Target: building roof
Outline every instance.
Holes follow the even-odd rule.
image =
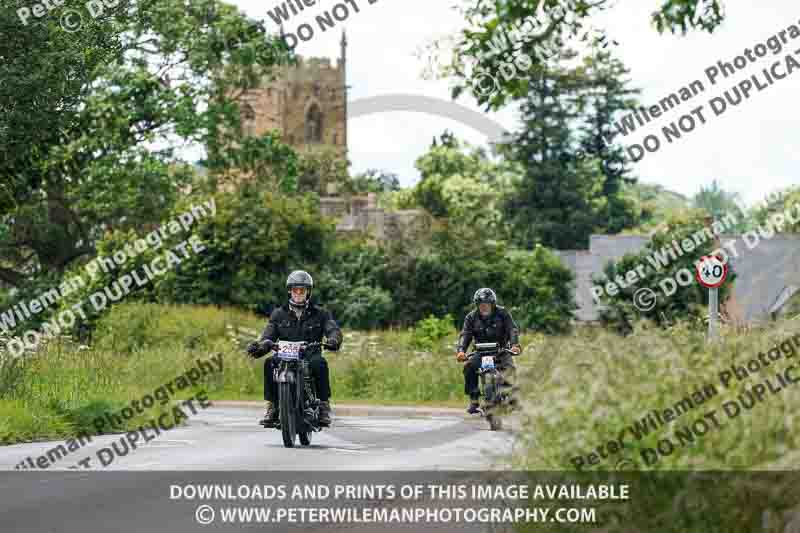
[[[800,287],[800,235],[782,235],[767,239],[762,238],[751,250],[739,235],[720,235],[722,243],[733,240],[739,257],[730,259],[737,276],[733,292],[740,307],[745,321],[752,322],[768,319],[770,312],[776,312],[793,295],[792,287]],[[617,260],[627,253],[638,253],[650,240],[647,236],[624,235],[620,236],[592,235],[590,241],[590,249],[556,251],[562,261],[576,276],[576,302],[579,308],[576,312],[576,318],[581,321],[594,321],[599,319],[599,310],[592,297],[591,280],[593,274],[601,275],[607,262]]]
[[[768,318],[771,309],[777,311],[776,301],[788,287],[800,285],[800,235],[784,235],[762,240],[750,250],[741,239],[737,240],[737,247],[740,257],[732,259],[733,266],[738,275],[735,285],[734,293],[744,312],[744,318],[748,321],[762,320]],[[724,236],[723,242],[731,238],[736,236]]]

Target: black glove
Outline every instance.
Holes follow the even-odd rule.
[[[259,358],[262,354],[262,349],[261,344],[257,341],[251,343],[247,346],[246,351],[248,355],[255,359]]]
[[[270,351],[274,345],[273,341],[268,339],[261,342],[257,341],[250,343],[247,348],[247,353],[255,359],[259,358]]]
[[[326,350],[333,351],[337,351],[339,347],[336,343],[330,341],[328,342],[323,344],[323,346]]]

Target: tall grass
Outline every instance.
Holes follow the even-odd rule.
[[[632,489],[629,502],[600,501],[574,502],[575,506],[595,507],[603,525],[597,530],[624,533],[655,530],[664,533],[728,533],[732,531],[767,531],[777,533],[797,531],[797,504],[800,492],[795,473],[765,474],[763,470],[795,470],[800,456],[800,437],[796,430],[800,421],[800,384],[790,385],[774,394],[767,392],[761,401],[730,419],[720,406],[769,377],[777,385],[775,373],[795,364],[794,378],[800,377],[800,320],[789,320],[745,333],[722,330],[720,343],[706,345],[703,333],[681,323],[665,331],[640,323],[632,334],[624,339],[600,330],[576,330],[574,335],[543,339],[523,387],[524,403],[523,428],[514,460],[517,467],[539,472],[531,483],[589,484],[628,483]],[[687,394],[711,382],[719,393],[638,439],[629,430],[623,432],[623,450],[610,450],[608,443],[653,409],[673,408]],[[788,339],[797,339],[794,356],[776,361],[742,381],[733,380],[727,388],[720,383],[720,373],[764,353]],[[548,524],[518,524],[517,531],[586,531],[586,524]],[[642,458],[642,449],[654,449],[667,438],[676,448],[656,462]],[[702,435],[693,432],[693,439],[676,437],[700,418],[708,422],[709,429]],[[581,455],[585,462],[579,474],[572,459]],[[703,416],[714,409],[719,427]],[[597,464],[588,464],[593,451]],[[600,457],[598,446],[607,457]]]
[[[785,321],[768,328],[743,333],[723,329],[720,342],[708,345],[703,333],[682,324],[663,330],[639,324],[634,334],[624,338],[599,330],[579,330],[572,336],[545,338],[538,350],[540,355],[524,383],[525,404],[524,431],[520,437],[524,451],[516,459],[521,467],[536,469],[574,469],[573,457],[587,454],[617,438],[619,434],[652,411],[670,408],[701,386],[714,384],[716,395],[638,439],[627,429],[623,437],[624,449],[595,465],[584,465],[584,469],[605,470],[618,468],[689,469],[728,469],[766,467],[800,448],[800,436],[794,430],[800,423],[800,384],[787,387],[775,394],[768,393],[750,409],[742,409],[738,417],[728,418],[722,406],[723,402],[734,401],[740,394],[768,378],[778,385],[775,374],[791,365],[799,367],[791,375],[800,377],[800,321]],[[719,374],[734,364],[741,365],[793,337],[795,356],[782,358],[741,381],[734,379],[723,387]],[[676,433],[713,410],[717,413],[718,427],[707,417],[710,430],[692,440],[676,437]],[[644,448],[656,449],[659,440],[667,438],[676,445],[675,450],[651,464],[641,456]]]
[[[421,351],[410,347],[415,337],[412,332],[394,330],[370,334],[358,332],[347,334],[343,348],[340,352],[330,355],[329,361],[336,397],[345,400],[402,401],[413,402],[457,401],[463,398],[463,379],[460,366],[453,360],[452,339],[442,340],[429,351]]]
[[[64,338],[50,343],[34,354],[0,363],[0,404],[7,416],[2,435],[3,443],[77,433],[80,429],[92,433],[91,420],[97,415],[118,410],[196,366],[198,359],[206,360],[213,355],[223,354],[224,372],[208,375],[198,388],[206,389],[211,399],[242,399],[261,400],[263,396],[263,358],[255,362],[244,353],[244,346],[260,334],[265,321],[250,313],[210,306],[172,306],[138,303],[118,305],[99,321],[92,346],[79,346]],[[454,402],[463,400],[461,366],[455,363],[451,346],[455,337],[438,339],[427,352],[411,348],[414,332],[391,330],[372,333],[345,331],[345,341],[340,351],[326,354],[330,368],[334,402],[361,401],[397,403]],[[161,412],[155,408],[128,421],[123,429],[132,429]],[[29,422],[29,415],[49,422],[36,425]],[[181,397],[190,397],[195,391],[186,389]]]

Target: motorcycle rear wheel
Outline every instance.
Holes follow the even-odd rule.
[[[295,409],[295,399],[292,393],[292,383],[279,383],[279,413],[281,429],[284,446],[290,448],[294,447],[297,434],[297,423]]]
[[[483,393],[484,399],[487,404],[492,404],[495,400],[496,390],[496,386],[492,383],[486,383],[484,386]]]
[[[489,423],[491,431],[497,431],[502,429],[502,420],[498,415],[488,414],[486,417]]]

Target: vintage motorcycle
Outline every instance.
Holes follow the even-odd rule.
[[[313,432],[320,432],[322,428],[319,423],[319,409],[320,403],[307,361],[303,358],[309,348],[320,346],[327,349],[327,344],[318,342],[310,343],[302,342],[278,341],[272,348],[276,351],[274,367],[274,381],[278,391],[278,404],[279,420],[273,429],[280,429],[285,447],[294,447],[298,436],[302,446],[310,446]]]
[[[481,416],[486,418],[492,431],[496,431],[502,429],[501,413],[517,406],[516,387],[506,381],[497,366],[497,357],[506,354],[516,355],[508,349],[501,348],[497,342],[489,343],[475,343],[476,351],[468,354],[468,358],[475,356],[480,356],[481,364],[478,370],[482,400],[480,408]]]

